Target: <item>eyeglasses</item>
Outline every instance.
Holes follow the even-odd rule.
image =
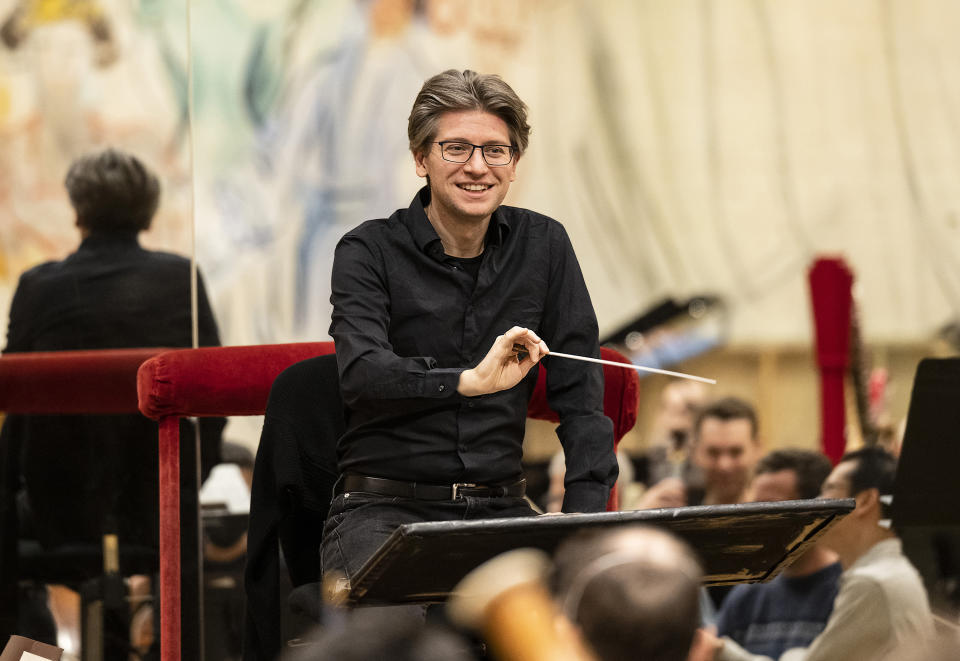
[[[449,141],[436,142],[440,146],[442,158],[447,161],[457,163],[467,163],[472,157],[475,149],[480,149],[484,160],[487,165],[496,167],[508,165],[513,160],[514,148],[509,145],[475,145],[470,143]]]

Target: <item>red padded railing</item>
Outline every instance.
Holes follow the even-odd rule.
[[[138,377],[140,409],[143,414],[160,421],[160,543],[161,661],[180,661],[180,643],[179,466],[179,417],[258,415],[264,413],[271,385],[280,372],[296,362],[335,351],[332,342],[206,348],[168,351],[152,358],[141,366]],[[639,385],[636,371],[605,366],[605,413],[614,421],[615,445],[636,422]],[[558,416],[547,406],[545,394],[545,371],[541,370],[528,412],[530,417],[556,421]],[[630,362],[615,350],[602,349],[602,358],[623,362]],[[617,498],[613,491],[607,509],[615,509]]]
[[[264,414],[271,384],[283,370],[297,362],[335,351],[332,342],[305,343],[173,350],[156,356],[143,364],[139,371],[137,383],[141,413],[159,421],[160,507],[160,648],[162,661],[179,661],[181,653],[180,622],[181,592],[179,502],[179,418]]]
[[[137,370],[146,359],[168,350],[161,348],[42,352],[5,354],[0,357],[0,412],[22,414],[117,414],[138,412]]]
[[[0,356],[0,411],[9,414],[59,415],[64,414],[136,414],[138,410],[137,383],[137,370],[146,359],[168,350],[161,348],[70,351],[15,353]],[[17,536],[10,531],[0,531],[0,558],[7,558],[17,555]],[[16,572],[5,570],[0,573],[0,593],[8,594],[17,580]],[[11,493],[0,493],[0,498],[12,497]],[[5,452],[7,448],[0,448],[0,453]]]

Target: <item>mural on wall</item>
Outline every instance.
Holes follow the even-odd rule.
[[[162,204],[152,228],[143,238],[147,246],[184,253],[190,251],[190,182],[187,143],[177,132],[183,122],[177,99],[186,95],[172,84],[163,64],[164,47],[185,64],[186,13],[181,9],[178,20],[168,21],[166,35],[159,28],[163,18],[142,2],[137,10],[123,0],[17,0],[0,2],[0,302],[4,329],[9,305],[20,272],[40,262],[63,257],[75,249],[80,239],[62,182],[70,161],[84,152],[110,144],[137,153],[159,173],[164,188]]]
[[[521,27],[538,2],[506,0],[491,3],[441,2],[419,3],[381,0],[374,2],[330,3],[298,3],[271,12],[257,30],[251,31],[243,54],[216,54],[216,67],[194,60],[197,91],[208,76],[223,79],[225,67],[234,62],[229,86],[211,86],[220,96],[204,91],[205,103],[194,106],[196,152],[207,155],[221,147],[230,153],[245,141],[250,155],[239,168],[235,152],[213,159],[232,167],[209,166],[198,158],[199,178],[212,177],[198,197],[198,251],[214,290],[215,306],[222,319],[237,320],[247,333],[231,341],[248,342],[325,337],[329,318],[329,270],[333,247],[343,232],[366,219],[384,216],[409,201],[421,183],[414,175],[405,132],[411,101],[425,78],[444,68],[476,66],[477,54],[489,62],[485,70],[500,70],[522,42]],[[236,20],[225,20],[220,5],[209,14],[194,13],[195,47],[208,24],[214,37],[205,40],[213,45],[232,38],[216,34],[217,26],[236,25]],[[247,111],[242,119],[235,114],[242,94]],[[282,77],[283,85],[269,84]]]
[[[0,304],[7,305],[19,271],[38,261],[61,256],[77,242],[60,181],[70,158],[94,145],[113,143],[143,155],[164,177],[165,197],[160,216],[144,243],[181,252],[190,251],[189,217],[196,216],[196,250],[226,342],[236,344],[324,339],[329,319],[329,270],[333,247],[344,230],[408,204],[419,185],[407,147],[405,118],[424,78],[450,67],[500,73],[530,105],[533,135],[507,202],[536,209],[565,222],[578,252],[603,330],[613,329],[666,295],[719,294],[731,305],[733,341],[806,342],[811,334],[804,272],[815,254],[842,251],[857,271],[864,330],[870,338],[919,341],[960,311],[960,132],[959,7],[944,0],[830,0],[627,1],[543,0],[288,0],[195,0],[189,4],[190,44],[187,50],[187,3],[158,0],[0,0]],[[193,112],[188,112],[187,80],[193,76]]]

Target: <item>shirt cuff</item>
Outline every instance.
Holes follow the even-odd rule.
[[[610,489],[602,483],[585,481],[579,481],[566,486],[562,509],[563,513],[589,513],[605,511]]]
[[[465,370],[462,368],[433,368],[427,373],[423,388],[423,396],[428,397],[443,398],[455,395],[459,384],[460,375]]]

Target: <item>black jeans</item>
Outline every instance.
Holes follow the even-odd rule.
[[[343,574],[350,581],[356,573],[398,526],[408,523],[435,521],[469,520],[528,516],[537,515],[523,497],[507,497],[487,498],[467,497],[454,501],[429,501],[376,495],[363,492],[351,492],[336,496],[333,500],[325,523],[321,551],[321,563],[323,574],[333,571]]]

